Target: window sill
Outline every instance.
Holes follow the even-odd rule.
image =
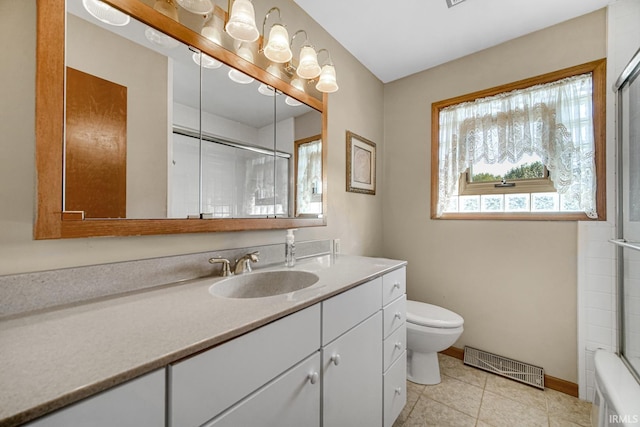
[[[589,218],[586,214],[577,212],[559,213],[560,212],[538,213],[493,213],[483,212],[481,213],[445,213],[439,217],[434,214],[431,215],[431,219],[438,220],[506,220],[529,221],[595,221],[604,220],[602,217],[597,219]]]

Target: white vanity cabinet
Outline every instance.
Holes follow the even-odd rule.
[[[165,425],[165,369],[160,369],[105,391],[45,416],[27,424],[30,427],[60,427],[81,426],[104,427],[156,427]]]
[[[384,349],[383,360],[383,427],[391,427],[406,403],[406,267],[387,273],[382,279],[383,301],[383,345]]]
[[[382,417],[382,342],[381,338],[382,324],[381,299],[382,279],[378,278],[322,302],[323,326],[322,370],[323,390],[323,425],[333,427],[380,426]]]
[[[318,352],[320,344],[320,304],[315,305],[290,315],[169,367],[170,389],[169,404],[170,408],[169,427],[199,426],[213,419],[272,381],[311,355]],[[266,408],[268,412],[246,413],[250,419],[258,420],[257,425],[272,425],[265,421],[270,417],[276,420],[279,415],[275,411],[281,407],[286,407],[286,403],[294,398],[287,393],[267,395],[272,400],[259,403],[246,404],[246,411],[250,411],[252,407]],[[296,384],[295,392],[300,392],[302,385],[318,387],[305,379],[308,375],[303,375],[302,379],[296,378],[290,380]],[[238,412],[229,418],[231,420],[241,416]],[[221,425],[229,425],[221,421]]]

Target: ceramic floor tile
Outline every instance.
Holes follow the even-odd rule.
[[[575,424],[588,427],[591,426],[590,416],[591,412],[591,402],[583,401],[563,393],[553,390],[547,389],[545,392],[547,400],[549,415],[555,419],[560,419],[569,421]]]
[[[485,386],[485,390],[519,402],[523,404],[537,408],[543,411],[547,411],[547,401],[544,391],[517,382],[506,378],[495,375],[489,375]]]
[[[536,408],[485,390],[480,408],[479,419],[484,422],[496,427],[511,427],[515,426],[522,427],[540,427],[549,425],[546,411]]]
[[[426,426],[443,427],[474,427],[476,424],[476,418],[458,411],[448,406],[430,399],[422,395],[415,406],[414,409],[405,423],[403,427],[422,427]]]
[[[550,424],[549,422],[550,427],[581,427],[581,425],[570,421],[552,416],[550,416],[549,419]]]
[[[440,365],[441,374],[460,380],[479,387],[484,388],[487,378],[490,374],[481,370],[465,365],[461,360],[448,356],[439,354],[438,356]]]
[[[425,386],[422,395],[427,397],[432,400],[439,402],[473,417],[477,417],[480,406],[483,391],[482,388],[469,384],[447,376],[442,375],[442,383],[434,386]]]

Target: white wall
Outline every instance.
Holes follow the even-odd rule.
[[[48,241],[34,241],[32,235],[35,206],[35,85],[35,49],[36,15],[35,0],[2,0],[0,4],[0,51],[4,57],[12,57],[0,67],[3,95],[0,99],[0,135],[0,274],[6,274],[195,252],[284,242],[286,231],[268,231],[104,238],[71,239]],[[341,238],[343,253],[379,256],[382,252],[382,191],[373,196],[345,192],[345,131],[349,129],[374,141],[383,149],[383,85],[317,24],[288,0],[279,0],[272,2],[255,2],[257,15],[263,16],[271,5],[281,7],[288,24],[294,28],[306,28],[316,47],[329,49],[337,69],[340,91],[329,96],[328,122],[328,223],[326,227],[302,228],[297,233],[298,240]]]
[[[606,13],[602,10],[597,12],[542,30],[385,85],[384,214],[384,254],[390,257],[408,260],[408,298],[443,306],[458,313],[465,319],[465,331],[455,346],[471,346],[544,367],[547,374],[577,383],[577,222],[440,220],[430,220],[430,191],[431,103],[602,58],[606,56]]]
[[[580,223],[578,229],[578,289],[579,339],[578,348],[580,397],[592,401],[594,394],[594,375],[593,354],[596,349],[601,348],[611,351],[617,351],[617,309],[615,248],[607,241],[615,237],[615,223],[616,141],[617,128],[615,94],[611,88],[630,59],[640,47],[640,3],[636,0],[618,0],[607,8],[607,55],[608,59],[607,76],[607,181],[608,221],[604,223]]]

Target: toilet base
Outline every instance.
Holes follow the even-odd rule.
[[[409,381],[419,384],[428,385],[435,385],[441,382],[439,363],[437,353],[418,353],[414,351],[408,351],[407,370],[407,377]]]

